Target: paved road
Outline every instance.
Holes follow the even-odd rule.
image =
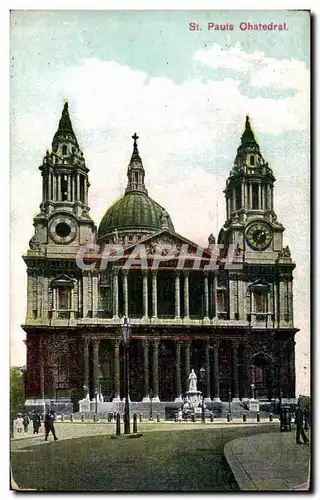
[[[298,490],[305,491],[309,489],[310,465],[310,445],[296,445],[295,440],[295,432],[290,432],[282,433],[278,433],[262,434],[234,440],[227,443],[225,447],[225,455],[237,482],[241,490],[279,491]]]
[[[115,423],[107,423],[105,420],[98,423],[88,422],[59,422],[55,423],[55,428],[57,436],[60,440],[70,439],[87,436],[92,436],[104,434],[115,434]],[[146,421],[138,424],[138,432],[145,432],[155,430],[178,430],[196,428],[200,428],[203,424],[200,422],[191,423],[193,422],[183,423],[177,422],[163,422],[159,423]],[[20,434],[16,433],[11,441],[11,446],[12,450],[23,448],[44,442],[44,434],[42,426],[38,435],[33,435],[32,426],[29,426],[29,432]],[[206,428],[227,428],[235,426],[238,427],[247,427],[251,425],[258,425],[255,419],[249,420],[245,425],[241,419],[235,419],[229,423],[224,419],[216,419],[214,423],[206,422]],[[269,423],[268,419],[261,419],[260,424],[267,424],[272,426],[279,425],[277,421]],[[49,441],[53,441],[53,435],[49,434]],[[123,431],[123,423],[122,425],[122,433]]]

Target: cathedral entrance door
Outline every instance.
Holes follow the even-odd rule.
[[[266,399],[270,400],[272,397],[272,373],[271,358],[264,353],[257,353],[252,359],[252,382],[255,387],[255,397],[258,399]]]

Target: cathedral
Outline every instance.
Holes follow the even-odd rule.
[[[33,219],[34,233],[23,258],[27,268],[27,313],[23,328],[26,333],[27,361],[26,386],[26,404],[35,406],[65,401],[77,412],[86,387],[90,401],[99,393],[104,403],[115,404],[123,400],[125,389],[123,322],[130,324],[128,380],[131,404],[151,401],[161,405],[181,402],[188,388],[188,378],[192,368],[198,377],[202,371],[201,387],[206,403],[240,402],[253,396],[262,402],[295,397],[295,332],[293,309],[293,263],[289,248],[283,246],[284,227],[278,219],[273,201],[275,177],[267,161],[263,158],[248,116],[234,160],[225,186],[226,220],[218,235],[209,235],[207,248],[203,248],[175,231],[174,221],[165,209],[148,195],[144,164],[138,149],[138,135],[133,135],[133,150],[127,170],[128,183],[122,197],[107,209],[98,228],[90,216],[88,168],[73,129],[67,103],[65,103],[56,133],[39,169],[42,177],[42,198],[39,212]]]

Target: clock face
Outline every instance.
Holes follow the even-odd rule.
[[[255,223],[250,225],[246,233],[246,239],[249,246],[255,250],[265,250],[270,244],[272,240],[272,232],[267,224],[259,223]]]
[[[65,216],[60,216],[55,218],[54,218],[50,224],[49,232],[52,239],[57,243],[67,244],[73,241],[76,235],[77,229],[75,224],[72,218]]]

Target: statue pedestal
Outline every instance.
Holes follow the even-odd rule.
[[[90,411],[90,400],[86,399],[84,399],[79,401],[79,409],[80,413],[89,413]]]
[[[259,400],[251,399],[249,401],[249,411],[255,412],[259,412]]]
[[[186,398],[191,408],[195,409],[196,408],[201,404],[201,399],[202,401],[201,394],[202,394],[201,391],[187,391],[186,394]]]

